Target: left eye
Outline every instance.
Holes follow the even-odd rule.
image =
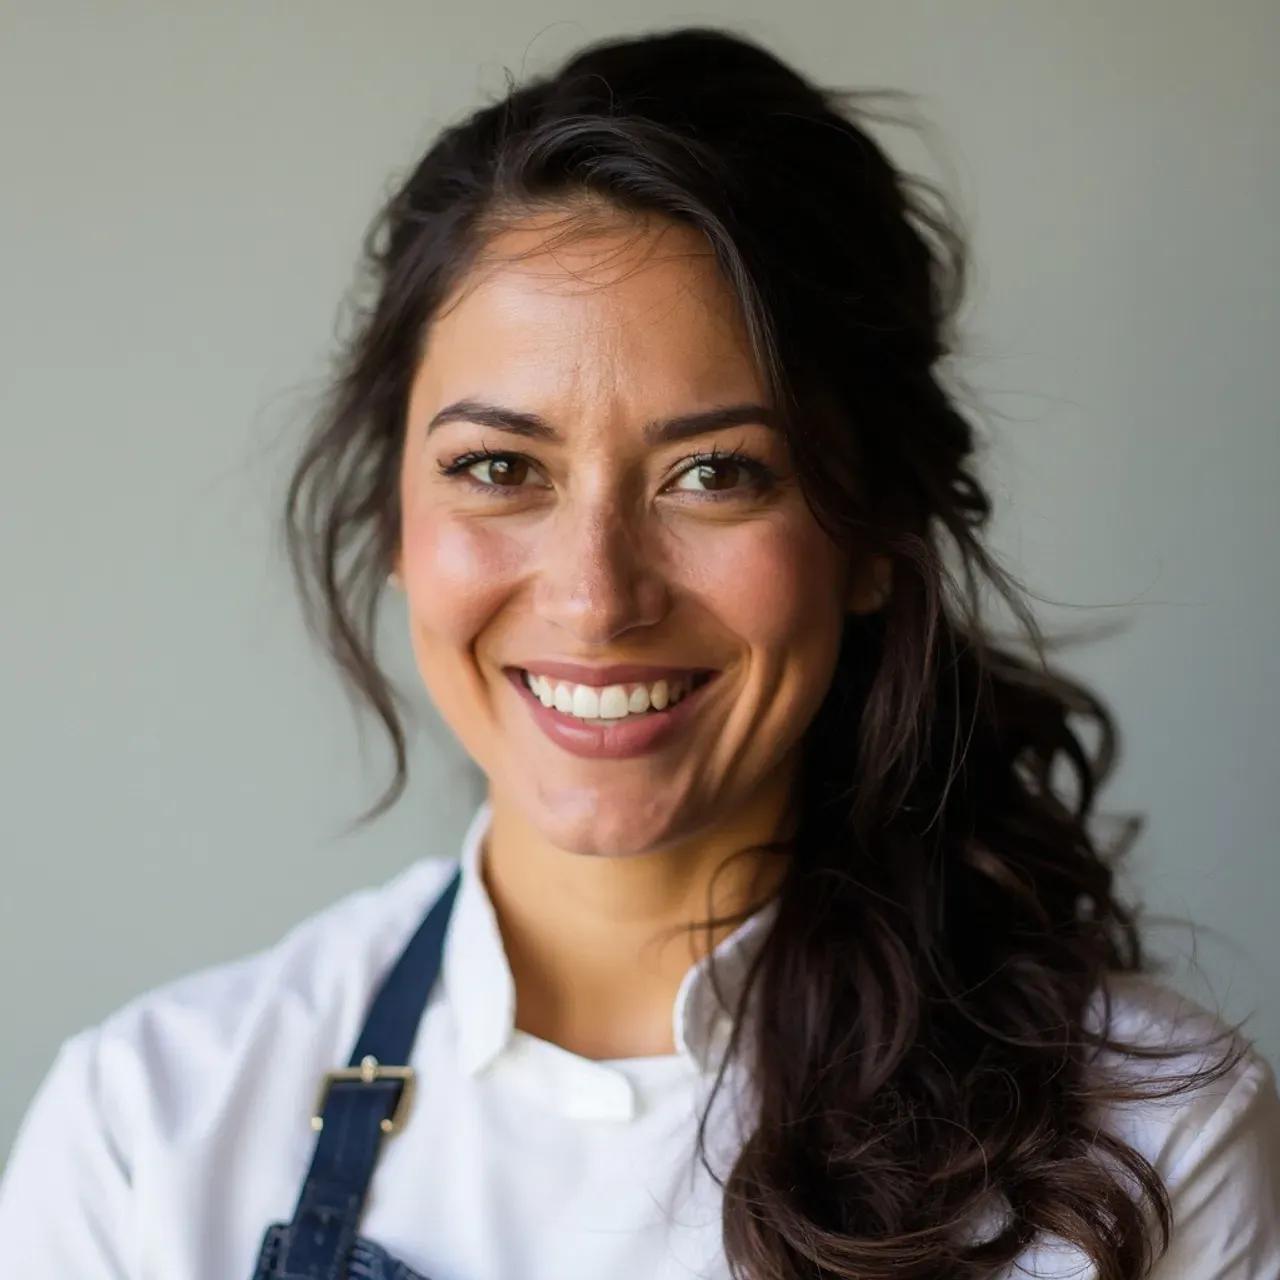
[[[711,497],[730,497],[734,494],[748,493],[765,494],[770,493],[778,478],[772,467],[761,461],[734,449],[727,453],[708,453],[694,459],[691,466],[680,472],[672,486],[686,493],[703,493]],[[687,476],[692,476],[698,483],[691,485],[683,484]]]
[[[730,459],[703,460],[690,467],[678,477],[673,487],[699,492],[713,492],[735,488],[743,479],[747,469],[743,463]],[[697,483],[691,484],[684,483],[692,478]]]

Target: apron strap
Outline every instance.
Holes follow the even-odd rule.
[[[445,931],[462,876],[459,866],[378,988],[347,1068],[325,1074],[313,1124],[319,1131],[312,1159],[287,1233],[287,1243],[277,1274],[280,1280],[343,1280],[383,1135],[401,1127],[412,1095],[414,1072],[407,1064],[421,1017],[441,966]]]

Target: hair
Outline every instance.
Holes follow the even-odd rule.
[[[1168,1243],[1172,1211],[1156,1168],[1094,1119],[1097,1103],[1179,1091],[1223,1074],[1235,1059],[1135,1084],[1102,1069],[1105,1053],[1152,1058],[1172,1053],[1112,1038],[1107,977],[1146,968],[1135,916],[1115,887],[1115,849],[1103,849],[1089,830],[1097,789],[1113,767],[1118,739],[1109,711],[1086,687],[1051,669],[1024,591],[979,540],[992,506],[972,467],[975,432],[942,379],[966,272],[966,249],[956,213],[934,183],[898,171],[870,134],[870,92],[819,88],[755,42],[723,30],[693,27],[597,42],[442,131],[371,223],[363,245],[368,292],[288,487],[284,533],[308,624],[391,738],[396,774],[366,822],[400,798],[408,770],[395,689],[374,658],[378,605],[400,536],[398,481],[408,395],[429,322],[496,232],[540,210],[668,217],[701,230],[736,298],[812,512],[842,546],[891,558],[892,590],[877,613],[847,618],[832,685],[804,740],[796,826],[776,912],[737,1009],[735,1047],[753,989],[762,1019],[749,1064],[760,1100],[751,1131],[722,1186],[724,1247],[734,1277],[956,1280],[995,1275],[1042,1233],[1078,1247],[1104,1280],[1139,1278]],[[984,588],[1006,602],[1032,652],[997,642],[981,618]],[[993,1196],[1001,1214],[985,1237],[970,1228]],[[1101,1025],[1089,1014],[1102,992]]]

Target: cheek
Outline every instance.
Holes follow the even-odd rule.
[[[687,550],[682,568],[685,579],[705,607],[754,652],[754,660],[766,665],[784,663],[790,654],[823,653],[834,646],[843,615],[839,578],[839,559],[836,548],[812,520],[777,519],[745,523]]]
[[[456,649],[470,643],[501,604],[520,572],[524,553],[517,542],[499,532],[494,524],[461,520],[439,512],[425,512],[406,523],[402,536],[404,576],[415,629],[428,639]]]

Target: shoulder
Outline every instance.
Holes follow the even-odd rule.
[[[1114,1045],[1094,1056],[1090,1129],[1119,1140],[1150,1164],[1168,1196],[1171,1227],[1167,1251],[1156,1259],[1148,1280],[1280,1280],[1280,1108],[1273,1071],[1256,1049],[1209,1010],[1151,975],[1112,974],[1096,992],[1086,1014],[1086,1025],[1093,1033],[1105,1033]],[[1035,1240],[1006,1275],[1084,1280],[1098,1273],[1077,1248],[1051,1232]]]
[[[271,1153],[286,1134],[290,1142],[309,1140],[308,1114],[319,1072],[347,1056],[374,986],[458,863],[423,859],[379,886],[359,890],[302,920],[271,945],[241,959],[204,968],[147,991],[62,1042],[23,1118],[0,1180],[0,1234],[12,1256],[42,1261],[41,1275],[120,1276],[137,1272],[133,1229],[139,1205],[163,1203],[170,1188],[201,1173],[247,1185],[270,1178]]]
[[[1255,1047],[1214,1013],[1159,980],[1146,975],[1119,975],[1108,981],[1091,1010],[1093,1025],[1131,1050],[1111,1050],[1098,1057],[1104,1084],[1115,1084],[1128,1095],[1100,1102],[1098,1122],[1145,1158],[1159,1176],[1169,1196],[1173,1222],[1170,1249],[1154,1276],[1280,1276],[1280,1229],[1275,1208],[1280,1204],[1280,1104],[1274,1071]]]
[[[1274,1072],[1255,1046],[1240,1031],[1229,1026],[1221,1016],[1157,977],[1146,974],[1113,974],[1095,995],[1087,1017],[1087,1027],[1106,1034],[1115,1046],[1097,1055],[1099,1078],[1143,1095],[1134,1110],[1116,1110],[1116,1118],[1150,1120],[1155,1115],[1198,1123],[1226,1115],[1246,1097],[1257,1097],[1261,1106],[1276,1089]],[[1184,1152],[1172,1141],[1150,1151],[1171,1172]]]
[[[344,1057],[375,986],[457,865],[456,859],[421,859],[382,884],[354,891],[295,924],[274,943],[254,953],[183,975],[134,997],[97,1024],[82,1030],[62,1044],[53,1075],[60,1067],[69,1087],[91,1088],[108,1100],[108,1109],[125,1123],[173,1137],[205,1111],[218,1108],[244,1075],[270,1063],[275,1071],[291,1061],[328,1061],[335,1049]]]

